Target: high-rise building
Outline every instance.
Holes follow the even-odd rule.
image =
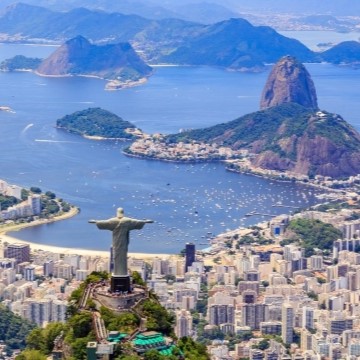
[[[40,195],[36,194],[29,196],[27,201],[30,206],[32,210],[33,215],[40,215],[41,213],[41,199]]]
[[[314,309],[309,307],[304,306],[302,310],[302,327],[305,328],[310,329],[314,329]]]
[[[176,320],[175,333],[178,338],[180,338],[186,336],[191,336],[192,332],[192,320],[193,320],[192,316],[190,312],[186,310],[180,310],[176,312]]]
[[[294,308],[288,303],[284,303],[282,306],[282,339],[285,344],[291,344],[293,341],[293,337],[294,317]]]
[[[24,301],[24,317],[40,326],[43,326],[50,322],[56,321],[57,322],[65,322],[66,320],[67,302],[65,301],[48,298],[39,299],[29,298]]]
[[[260,329],[260,323],[263,322],[268,321],[269,305],[263,304],[252,304],[248,303],[250,304],[244,304],[242,307],[242,325],[245,326],[250,326],[251,330],[256,330]]]
[[[33,322],[40,326],[44,326],[46,324],[51,321],[51,310],[52,303],[51,299],[33,299],[31,298],[24,301],[24,307],[25,317],[32,322]]]
[[[227,323],[233,324],[235,320],[235,313],[234,306],[232,305],[220,305],[214,304],[209,306],[209,324],[212,325],[218,325],[222,324]]]
[[[192,243],[186,243],[185,250],[185,272],[187,272],[189,266],[191,266],[195,260],[195,245]]]
[[[20,244],[15,243],[13,244],[8,244],[8,245],[6,249],[6,257],[9,258],[15,258],[17,263],[28,262],[30,261],[30,245],[26,244]]]
[[[49,260],[45,262],[44,262],[43,266],[43,270],[44,276],[52,276],[54,272],[54,264],[53,260]]]
[[[26,281],[34,281],[35,279],[35,267],[31,265],[29,265],[24,268],[24,276]]]
[[[54,263],[54,271],[53,273],[54,277],[62,278],[64,279],[71,280],[72,278],[72,269],[71,265],[64,263],[63,259]]]

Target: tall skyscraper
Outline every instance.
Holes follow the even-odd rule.
[[[186,243],[185,250],[185,272],[189,271],[188,270],[188,267],[192,265],[195,260],[195,245],[192,243]]]
[[[293,341],[293,337],[294,317],[294,308],[288,303],[284,303],[282,307],[282,339],[285,344],[291,344]]]

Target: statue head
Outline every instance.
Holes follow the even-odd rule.
[[[123,208],[118,208],[117,211],[117,218],[121,218],[124,217],[124,212]]]

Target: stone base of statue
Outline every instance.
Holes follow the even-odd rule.
[[[127,293],[132,291],[131,284],[131,280],[129,275],[122,275],[124,276],[118,275],[113,275],[111,276],[110,287],[110,291],[113,293]]]
[[[126,290],[129,285],[130,288],[130,277],[121,276],[112,276],[110,282],[103,284],[99,284],[95,286],[92,293],[93,299],[95,302],[97,309],[100,310],[101,306],[105,306],[114,311],[120,313],[126,311],[132,307],[138,302],[143,299],[147,298],[147,292],[145,288],[137,285],[131,285],[131,291]]]

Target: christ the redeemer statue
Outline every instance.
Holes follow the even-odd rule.
[[[99,229],[103,229],[112,231],[112,239],[113,255],[114,269],[113,276],[128,276],[127,259],[129,240],[129,231],[137,229],[142,229],[146,223],[153,223],[153,220],[140,220],[129,218],[124,216],[124,212],[122,208],[117,208],[117,217],[111,218],[107,220],[89,220],[89,223],[95,223]]]

